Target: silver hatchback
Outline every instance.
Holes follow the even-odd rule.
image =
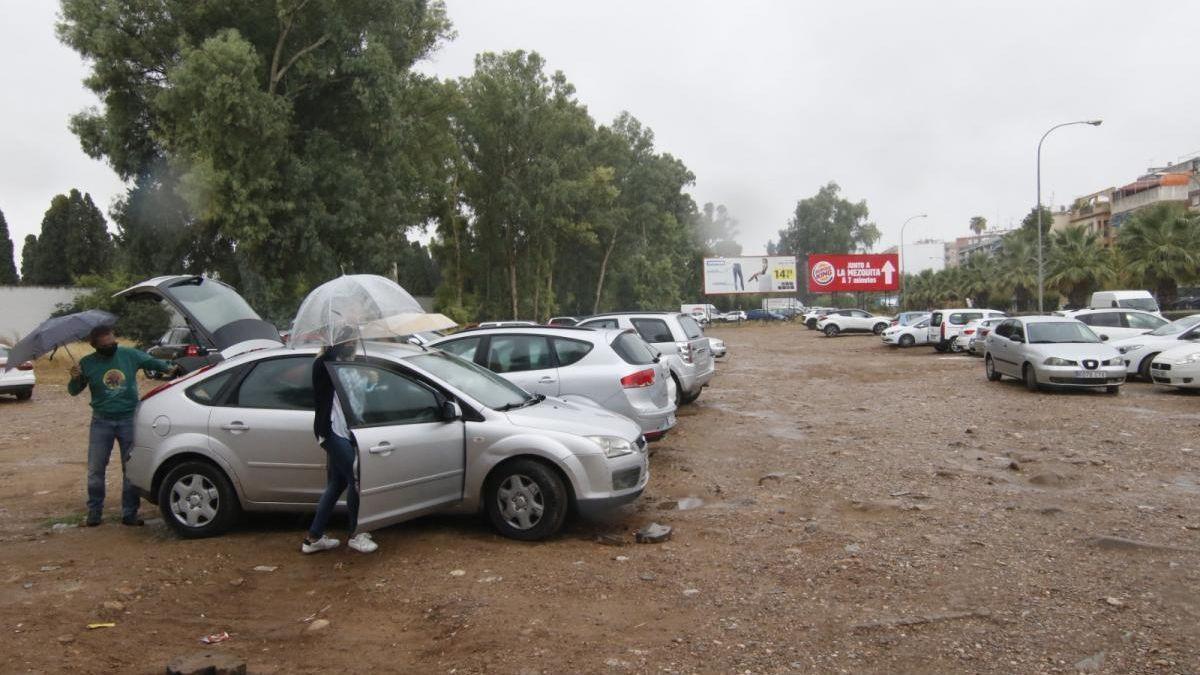
[[[705,337],[699,323],[690,316],[675,312],[632,312],[601,314],[581,321],[578,326],[596,329],[605,328],[633,329],[649,344],[659,352],[670,371],[673,385],[673,397],[677,406],[690,403],[698,398],[715,373],[715,360],[709,340]]]
[[[676,425],[676,406],[670,394],[670,369],[640,336],[632,330],[563,327],[470,329],[434,342],[430,346],[442,349],[487,368],[529,392],[571,400],[580,398],[635,420],[649,442],[660,438]]]
[[[333,365],[336,385],[357,443],[361,498],[359,523],[369,530],[439,511],[483,512],[502,535],[523,540],[541,539],[559,532],[571,508],[586,515],[637,499],[648,482],[648,465],[642,432],[632,421],[596,406],[531,394],[477,365],[440,351],[403,344],[366,342],[363,355]],[[233,524],[241,511],[312,511],[325,485],[326,457],[313,436],[312,350],[276,348],[245,353],[154,389],[142,399],[135,417],[135,443],[126,470],[131,482],[151,501],[158,504],[166,522],[186,538],[218,535]]]

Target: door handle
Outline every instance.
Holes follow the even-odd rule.
[[[369,448],[369,453],[375,455],[385,455],[391,453],[394,449],[390,443],[386,441]]]
[[[240,421],[236,421],[229,424],[222,425],[221,428],[224,430],[237,432],[242,431],[248,431],[250,428]]]
[[[553,377],[547,376],[543,376],[537,381],[541,384],[550,384],[556,381]]]

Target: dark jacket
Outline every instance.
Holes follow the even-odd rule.
[[[327,349],[314,360],[312,372],[312,380],[315,402],[314,433],[318,439],[326,439],[332,435],[332,409],[335,393],[330,369],[328,364],[335,360],[335,350]]]

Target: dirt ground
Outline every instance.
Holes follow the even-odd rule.
[[[380,552],[366,557],[344,549],[308,557],[297,552],[305,517],[254,517],[223,538],[186,542],[171,535],[151,508],[146,529],[118,525],[118,472],[110,468],[108,514],[113,520],[94,530],[53,524],[78,522],[84,499],[86,404],[47,380],[28,403],[0,400],[0,672],[161,672],[170,658],[203,650],[199,637],[226,630],[233,638],[211,649],[240,656],[257,673],[401,671],[455,673],[625,672],[1036,673],[1041,672],[1200,673],[1200,398],[1129,382],[1120,394],[1028,393],[1017,382],[987,383],[979,358],[935,354],[932,349],[889,350],[871,336],[828,338],[791,325],[714,329],[731,347],[710,388],[680,415],[680,426],[654,449],[650,486],[639,502],[602,523],[575,523],[557,539],[533,545],[502,539],[475,517],[435,517],[379,531]],[[675,527],[672,542],[635,545],[631,532],[652,520]],[[323,631],[305,632],[312,617],[331,622]],[[112,628],[87,629],[93,622],[115,622]]]

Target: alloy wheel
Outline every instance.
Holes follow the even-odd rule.
[[[213,521],[219,512],[220,498],[218,488],[206,477],[199,474],[188,474],[179,478],[172,486],[170,496],[170,509],[175,518],[181,523],[189,527],[202,527]]]
[[[545,511],[545,505],[541,490],[535,481],[524,475],[514,474],[507,477],[500,485],[497,491],[497,501],[502,517],[509,526],[519,530],[530,530],[540,522]]]

